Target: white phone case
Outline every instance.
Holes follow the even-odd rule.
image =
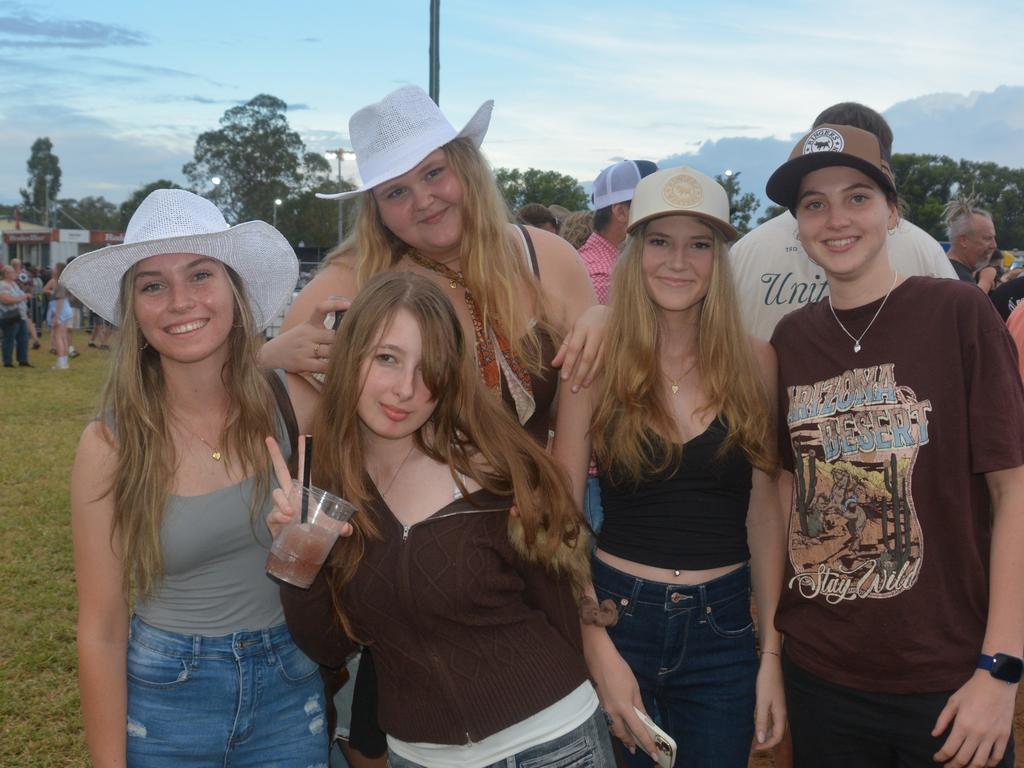
[[[634,711],[645,727],[658,749],[659,753],[657,761],[658,768],[673,768],[676,757],[677,745],[673,738],[669,735],[638,708],[634,707]]]

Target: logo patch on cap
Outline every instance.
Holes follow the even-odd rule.
[[[803,154],[809,154],[819,152],[842,152],[844,145],[844,140],[842,135],[837,131],[831,128],[825,127],[817,129],[810,134],[804,143]]]
[[[688,174],[679,174],[667,180],[662,189],[662,196],[667,203],[677,208],[691,208],[701,204],[704,199],[703,187],[697,179]]]

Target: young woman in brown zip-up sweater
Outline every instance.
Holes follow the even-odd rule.
[[[361,292],[340,326],[314,422],[313,481],[355,503],[354,536],[342,540],[310,592],[285,587],[282,593],[288,623],[301,647],[326,667],[340,666],[352,637],[373,647],[379,682],[379,714],[393,766],[490,766],[514,756],[515,764],[546,765],[555,760],[590,760],[591,765],[614,765],[607,730],[582,657],[576,595],[587,579],[586,548],[566,481],[560,469],[481,384],[452,305],[431,281],[407,272],[374,277]],[[273,532],[291,515],[283,498],[268,520]]]

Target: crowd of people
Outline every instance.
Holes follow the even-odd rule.
[[[47,328],[50,334],[48,351],[57,358],[51,368],[58,370],[69,370],[69,360],[80,355],[73,345],[73,332],[76,326],[89,333],[88,347],[110,351],[113,327],[93,312],[89,313],[88,324],[82,314],[82,306],[60,283],[60,275],[66,264],[62,262],[42,268],[13,257],[8,265],[0,265],[0,336],[3,364],[7,368],[31,368],[36,366],[30,361],[30,350],[40,350],[42,345],[41,337]]]
[[[1013,766],[1012,719],[1024,651],[1024,604],[1017,598],[1024,534],[1024,392],[1013,338],[986,293],[1001,290],[987,265],[996,246],[989,216],[967,199],[949,206],[951,253],[901,217],[890,161],[892,133],[879,113],[850,102],[825,109],[770,178],[766,194],[787,211],[738,240],[724,187],[695,169],[624,159],[595,179],[592,214],[536,204],[511,217],[481,150],[494,106],[486,101],[458,131],[421,89],[409,85],[354,113],[349,126],[363,185],[325,198],[359,200],[356,227],[290,305],[280,334],[259,347],[257,337],[287,304],[298,272],[294,253],[279,232],[261,221],[228,226],[213,204],[184,190],[153,191],[131,218],[124,243],[79,256],[57,277],[52,318],[60,326],[63,300],[72,294],[120,332],[98,414],[82,435],[72,474],[72,530],[79,601],[79,680],[88,747],[96,766],[393,766],[411,768],[676,765],[687,768],[739,768],[789,735],[796,767]],[[268,547],[297,514],[285,491],[299,478],[351,501],[357,510],[309,589],[274,582],[264,571]]]

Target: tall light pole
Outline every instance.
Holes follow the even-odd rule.
[[[439,33],[440,11],[440,0],[430,0],[430,36],[429,59],[429,96],[439,106]]]
[[[278,208],[282,203],[282,199],[278,198],[274,198],[273,215],[273,226],[276,230],[277,224],[277,216]]]
[[[344,155],[355,156],[355,154],[352,150],[344,148],[339,148],[325,152],[327,158],[337,160],[337,180],[341,192],[342,174],[341,168]],[[339,205],[338,210],[338,239],[339,245],[344,239],[344,199],[338,201]]]
[[[49,193],[49,185],[52,177],[48,174],[43,177],[44,183],[44,219],[43,223],[48,229],[51,228],[51,223]]]

